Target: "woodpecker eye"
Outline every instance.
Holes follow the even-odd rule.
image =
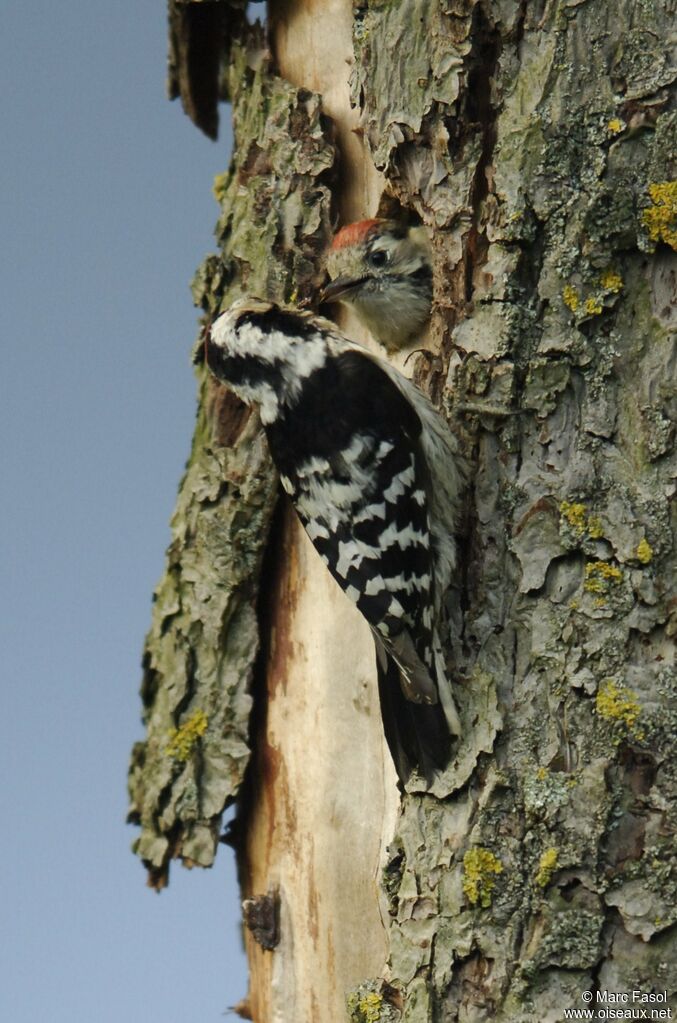
[[[367,262],[372,266],[376,268],[384,266],[388,261],[389,257],[387,252],[381,249],[370,252],[367,257]]]

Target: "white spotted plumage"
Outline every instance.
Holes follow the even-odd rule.
[[[208,367],[246,401],[257,403],[284,490],[290,496],[309,537],[341,587],[369,622],[375,637],[382,678],[396,665],[404,701],[393,696],[393,680],[380,688],[386,734],[400,776],[405,779],[415,765],[428,779],[449,755],[449,736],[459,733],[459,721],[444,663],[438,629],[442,600],[450,582],[456,559],[455,531],[461,492],[461,477],[455,439],[444,422],[425,397],[403,375],[359,345],[345,338],[326,320],[252,299],[237,303],[215,321],[206,342]]]
[[[238,355],[258,361],[274,368],[284,361],[286,372],[278,377],[282,387],[271,385],[254,387],[243,384],[233,388],[241,399],[247,403],[256,403],[259,407],[263,425],[274,421],[278,413],[280,402],[292,401],[297,398],[305,380],[324,363],[326,352],[321,337],[310,338],[307,343],[287,346],[287,338],[281,331],[272,331],[270,335],[264,338],[260,331],[245,322],[238,331]],[[227,319],[221,316],[211,326],[211,340],[218,346],[226,347],[227,341],[223,334],[229,330]],[[284,352],[284,360],[280,358],[279,352]]]

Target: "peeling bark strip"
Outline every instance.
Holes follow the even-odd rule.
[[[175,510],[165,573],[156,591],[152,627],[146,641],[142,692],[147,738],[134,749],[130,771],[130,820],[142,827],[135,848],[149,870],[149,883],[160,888],[166,884],[170,858],[179,858],[189,865],[209,866],[214,860],[222,813],[238,793],[249,758],[249,720],[252,704],[251,683],[259,642],[256,608],[261,562],[277,494],[277,482],[257,418],[200,371],[200,407],[192,451]],[[216,229],[221,253],[206,260],[193,283],[194,298],[211,317],[243,291],[272,295],[280,301],[309,294],[317,267],[317,253],[327,246],[330,194],[323,180],[333,164],[334,152],[324,135],[318,98],[272,75],[260,30],[245,28],[230,44],[229,86],[234,105],[235,153],[231,169],[216,181],[215,192],[223,210]]]
[[[419,355],[414,375],[450,411],[474,451],[476,467],[463,570],[449,604],[454,622],[448,642],[465,730],[454,760],[433,793],[407,792],[393,817],[392,778],[378,763],[371,708],[373,673],[359,631],[288,514],[280,515],[268,564],[255,765],[238,820],[244,894],[279,891],[274,952],[247,938],[253,980],[240,1013],[261,1023],[335,1023],[346,1014],[353,1023],[554,1022],[583,1007],[582,992],[668,992],[666,1006],[677,1014],[677,692],[673,669],[675,548],[667,504],[674,495],[674,325],[677,231],[675,73],[666,49],[674,14],[670,0],[399,0],[275,0],[269,14],[278,78],[273,74],[257,33],[236,20],[243,7],[223,1],[234,43],[221,36],[222,85],[213,59],[192,60],[194,24],[173,22],[173,51],[182,97],[211,96],[196,120],[208,126],[215,91],[233,95],[236,141],[233,167],[216,185],[223,212],[217,229],[221,255],[208,258],[194,281],[195,300],[212,315],[242,290],[288,300],[313,295],[318,254],[327,239],[330,201],[326,176],[335,156],[324,136],[317,91],[336,122],[340,172],[330,199],[352,218],[374,214],[378,204],[415,213],[430,228],[435,262],[435,309],[429,353]],[[132,814],[143,826],[137,849],[161,884],[171,856],[211,864],[222,808],[238,794],[247,760],[251,678],[259,634],[254,602],[276,486],[254,420],[204,380],[197,435],[174,521],[174,538],[147,645],[144,691],[149,737],[137,749],[131,772]],[[361,119],[359,136],[348,103],[348,80]],[[375,883],[380,840],[388,849]],[[193,5],[171,2],[189,20]]]
[[[218,101],[220,97],[219,77],[222,60],[229,53],[232,36],[244,22],[244,5],[211,0],[192,4],[183,0],[169,0],[170,51],[169,56],[168,92],[170,99],[181,97],[184,110],[191,120],[211,138],[216,138],[218,133]]]

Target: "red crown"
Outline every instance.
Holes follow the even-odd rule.
[[[383,221],[378,218],[373,218],[352,223],[342,228],[335,236],[331,246],[332,250],[337,250],[363,242]]]

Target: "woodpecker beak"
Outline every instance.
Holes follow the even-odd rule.
[[[320,297],[320,302],[324,302],[328,303],[340,301],[361,287],[366,278],[358,278],[338,277],[326,285],[322,291]]]

